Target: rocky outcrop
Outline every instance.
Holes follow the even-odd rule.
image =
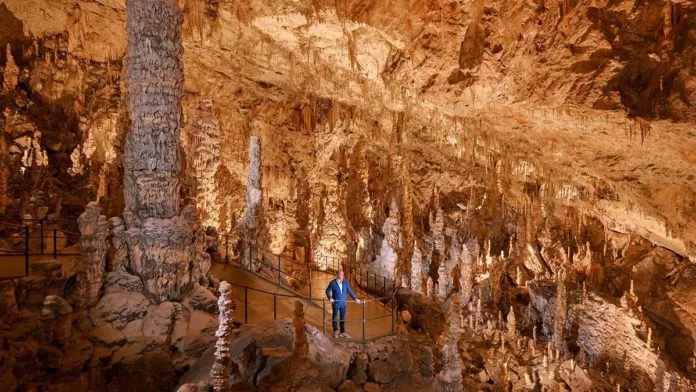
[[[72,315],[73,309],[64,299],[58,296],[52,295],[45,298],[41,312],[41,318],[44,340],[45,343],[63,346],[67,343],[71,336],[72,330]]]
[[[109,246],[107,238],[109,233],[106,216],[100,214],[98,202],[90,202],[87,206],[84,213],[78,218],[78,225],[81,233],[80,244],[80,249],[82,254],[81,263],[77,266],[78,272],[78,280],[79,286],[74,301],[77,307],[88,307],[96,304],[99,299],[104,281],[104,276],[106,265],[106,256]]]
[[[194,206],[187,206],[181,214],[171,219],[159,219],[151,218],[144,221],[141,227],[130,229],[123,234],[128,248],[128,262],[127,269],[140,276],[143,282],[145,291],[157,300],[175,299],[180,298],[182,293],[205,278],[211,264],[210,255],[205,252],[205,233],[198,227]]]
[[[396,293],[396,299],[399,309],[407,310],[412,316],[411,326],[417,330],[421,330],[426,334],[434,338],[439,337],[443,332],[446,314],[441,304],[433,301],[424,295],[413,292],[403,288],[399,288]]]

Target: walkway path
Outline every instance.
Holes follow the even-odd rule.
[[[273,319],[274,292],[276,294],[276,318],[291,317],[294,307],[294,303],[298,299],[297,294],[258,276],[235,264],[213,264],[210,271],[214,275],[233,284],[232,297],[237,301],[237,307],[233,315],[234,320],[243,322],[245,317],[245,310],[248,324],[252,324]],[[312,274],[312,306],[308,306],[308,288],[298,290],[300,294],[305,297],[305,314],[307,322],[322,331],[325,316],[327,334],[331,333],[332,329],[331,324],[332,311],[330,302],[326,300],[325,313],[322,301],[325,296],[324,292],[329,282],[333,278],[330,274],[316,272]],[[392,317],[390,305],[386,306],[374,300],[370,300],[364,305],[365,313],[365,339],[371,339],[392,334]],[[363,335],[362,327],[363,305],[350,301],[347,308],[346,323],[346,331],[352,338],[361,339]],[[357,288],[352,287],[360,299],[368,298],[366,294]],[[245,290],[243,286],[247,286],[245,303]]]
[[[20,254],[15,254],[9,255],[0,253],[0,280],[5,279],[23,278],[25,275],[25,256]],[[46,254],[42,255],[30,255],[30,274],[32,274],[31,267],[33,265],[47,262],[57,260],[61,262],[62,266],[63,274],[66,275],[71,271],[74,257],[78,257],[74,254],[66,255],[58,255],[57,259],[53,259],[53,255]],[[75,250],[70,252],[71,253],[79,252],[79,250]]]

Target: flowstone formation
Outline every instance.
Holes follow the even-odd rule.
[[[183,92],[183,50],[181,38],[182,15],[177,3],[170,0],[147,0],[143,1],[129,1],[127,23],[128,45],[126,64],[131,129],[126,136],[123,156],[125,208],[124,217],[127,230],[124,234],[128,253],[128,269],[141,277],[147,292],[159,301],[178,298],[185,289],[205,277],[210,265],[210,256],[204,252],[205,236],[197,222],[195,207],[191,206],[181,209],[179,172],[181,157],[179,141],[182,116],[180,102]]]

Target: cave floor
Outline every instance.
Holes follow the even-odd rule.
[[[273,293],[277,293],[276,312],[277,318],[291,317],[298,294],[305,299],[305,304],[309,303],[309,287],[301,288],[294,292],[288,289],[283,288],[234,264],[213,264],[210,271],[214,275],[233,284],[232,297],[236,302],[236,308],[232,318],[239,322],[244,322],[246,312],[247,323],[253,324],[273,319],[273,309],[274,297]],[[332,312],[330,303],[326,300],[326,310],[324,314],[322,299],[324,295],[324,291],[333,276],[327,273],[315,272],[312,276],[312,296],[311,305],[304,308],[306,321],[318,329],[322,331],[324,316],[326,321],[326,332],[330,334],[332,330],[331,323]],[[391,308],[369,298],[365,306],[365,339],[372,339],[390,334],[392,330]],[[362,339],[362,306],[353,302],[348,302],[346,318],[346,332],[353,339]],[[367,299],[367,294],[353,285],[356,295],[361,299]],[[247,301],[244,300],[245,290],[243,286],[247,287]]]

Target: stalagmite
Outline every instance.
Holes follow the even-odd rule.
[[[428,276],[426,284],[426,296],[430,298],[433,298],[434,294],[433,280],[431,276]]]
[[[535,325],[533,328],[533,344],[536,345],[537,339],[537,328]]]
[[[447,324],[443,331],[441,338],[443,340],[442,353],[442,369],[438,377],[444,391],[451,392],[458,392],[462,390],[462,375],[460,367],[460,361],[458,349],[459,332],[458,323],[461,310],[459,296],[453,294],[448,301],[447,318]]]
[[[217,340],[216,342],[215,361],[211,369],[210,377],[213,390],[217,392],[224,392],[229,390],[229,378],[231,362],[230,353],[230,339],[233,327],[232,320],[232,312],[231,285],[224,281],[219,285],[220,296],[218,300],[219,320],[219,324],[216,333]]]
[[[462,246],[462,249],[460,255],[460,282],[462,306],[466,307],[469,303],[472,297],[472,293],[474,284],[474,268],[473,264],[474,260],[472,256],[473,248],[472,250],[468,242]]]
[[[398,255],[401,248],[402,240],[400,224],[399,218],[400,214],[396,200],[392,199],[390,206],[388,218],[385,221],[382,228],[384,235],[379,252],[375,261],[376,274],[392,279],[396,277],[398,268],[397,262],[399,259]],[[401,278],[402,274],[397,277]]]
[[[476,323],[477,327],[481,325],[483,321],[482,312],[482,304],[480,296],[477,300],[476,311],[475,315]]]
[[[261,144],[259,136],[251,136],[249,142],[249,164],[247,178],[246,207],[245,213],[241,221],[240,229],[243,235],[248,236],[256,234],[260,223],[259,221],[262,214],[260,208],[261,202],[263,181],[262,174],[262,165]]]
[[[413,196],[410,177],[408,169],[408,162],[404,160],[401,165],[402,207],[400,218],[401,230],[401,237],[399,253],[403,255],[398,261],[396,271],[396,279],[404,282],[403,287],[410,287],[413,271],[412,261],[415,249],[414,236],[413,203]]]
[[[509,312],[507,316],[507,324],[508,334],[512,336],[517,336],[516,319],[513,307],[511,306]]]
[[[105,270],[107,252],[109,248],[107,237],[109,233],[106,216],[100,214],[98,202],[90,202],[87,206],[84,213],[78,218],[78,225],[81,233],[80,242],[81,250],[83,254],[76,266],[78,271],[78,295],[75,296],[75,304],[80,307],[85,307],[94,305],[99,300],[103,283]]]
[[[413,247],[413,251],[411,263],[411,276],[410,283],[412,291],[423,294],[423,285],[422,264],[423,262],[422,257],[422,253],[414,240]]]
[[[294,354],[299,358],[306,358],[308,354],[309,350],[305,327],[305,319],[304,306],[301,301],[297,300],[294,306],[293,318],[294,336],[295,336],[293,348]]]
[[[567,304],[566,277],[565,269],[561,269],[558,274],[557,280],[555,312],[554,321],[554,333],[553,337],[554,347],[558,350],[565,351],[565,346],[564,333],[567,315]]]

